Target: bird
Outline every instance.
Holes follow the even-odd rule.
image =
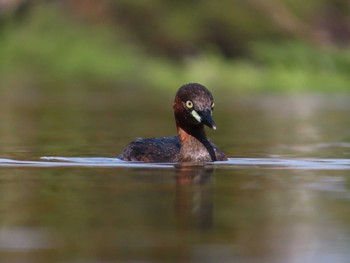
[[[156,138],[138,138],[127,145],[118,158],[124,161],[141,162],[171,163],[176,162],[207,162],[224,161],[228,160],[224,153],[206,137],[204,125],[216,131],[216,126],[212,116],[214,108],[214,101],[211,92],[203,85],[196,83],[189,83],[180,87],[175,96],[173,106],[175,121],[177,129],[177,136]]]

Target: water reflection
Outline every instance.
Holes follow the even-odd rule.
[[[210,229],[213,225],[213,200],[212,195],[211,180],[214,173],[214,168],[209,168],[202,164],[193,165],[180,164],[175,166],[176,197],[175,202],[175,206],[179,224],[182,229],[186,229],[195,226],[201,229]]]
[[[8,227],[0,229],[0,251],[28,251],[40,249],[48,249],[54,247],[54,243],[49,237],[49,233],[46,229],[28,228],[17,228],[19,227],[11,228]]]
[[[182,163],[184,164],[179,163],[174,166],[175,167],[175,171],[176,185],[198,185],[205,184],[209,181],[210,181],[214,173],[214,168],[209,168],[211,167],[206,166],[206,164],[190,164]]]
[[[301,170],[283,169],[231,168],[209,165],[177,165],[165,169],[157,167],[79,167],[1,168],[0,176],[1,208],[0,254],[7,253],[7,262],[52,262],[56,261],[83,262],[119,261],[124,262],[146,261],[199,262],[239,262],[247,263],[308,262],[345,262],[349,255],[349,182],[346,170]]]

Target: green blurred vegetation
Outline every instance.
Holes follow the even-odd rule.
[[[30,85],[45,89],[90,89],[124,87],[137,87],[161,89],[173,89],[187,82],[199,82],[214,88],[224,89],[239,93],[260,92],[345,92],[350,91],[350,31],[342,21],[349,18],[350,3],[340,1],[311,1],[307,4],[301,1],[265,1],[251,0],[246,3],[239,1],[223,1],[219,3],[210,1],[180,1],[176,2],[153,0],[149,2],[140,0],[126,1],[103,1],[93,4],[89,1],[79,0],[73,4],[68,1],[34,1],[19,12],[15,11],[3,14],[0,23],[0,73],[1,89],[15,85]],[[315,20],[326,25],[323,28],[311,28]],[[330,21],[337,25],[340,33],[334,31]]]

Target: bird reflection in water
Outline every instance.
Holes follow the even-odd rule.
[[[213,224],[213,200],[212,195],[211,182],[214,172],[214,168],[207,167],[203,164],[189,164],[183,163],[175,166],[176,196],[175,205],[179,227],[183,229],[189,227],[197,227],[204,230],[212,228]]]

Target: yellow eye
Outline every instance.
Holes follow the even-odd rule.
[[[187,100],[185,104],[186,106],[186,107],[190,109],[193,108],[193,102],[189,100],[188,101]]]

